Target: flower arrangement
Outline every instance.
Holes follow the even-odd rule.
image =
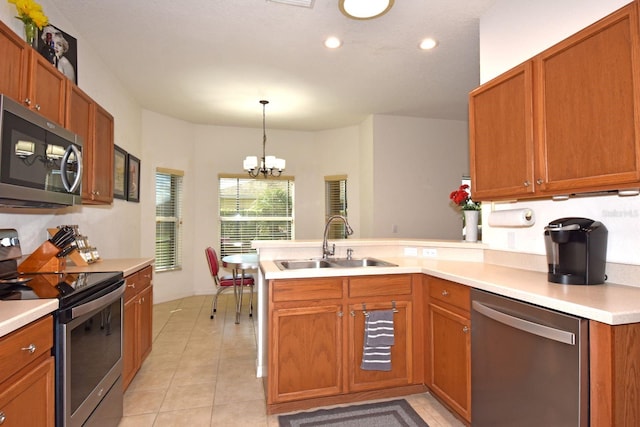
[[[464,210],[480,210],[481,206],[480,202],[475,202],[472,200],[468,191],[469,185],[463,184],[456,190],[450,193],[450,198],[456,205],[461,207],[463,211]]]
[[[33,24],[41,29],[48,24],[48,18],[44,13],[41,5],[32,0],[8,0],[8,3],[14,4],[16,8],[18,16],[15,17],[22,21],[26,25]]]

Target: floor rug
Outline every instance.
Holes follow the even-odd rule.
[[[405,399],[398,400],[319,410],[311,412],[303,412],[279,416],[279,427],[309,427],[314,426],[331,427],[335,426],[346,427],[429,427]]]

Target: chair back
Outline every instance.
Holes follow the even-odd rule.
[[[219,271],[219,265],[216,251],[212,247],[208,247],[205,249],[205,253],[211,274],[215,278],[217,279]]]

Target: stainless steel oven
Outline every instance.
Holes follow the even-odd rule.
[[[55,342],[57,402],[56,414],[58,426],[117,426],[123,413],[122,385],[121,381],[122,367],[123,305],[124,281],[120,281],[92,295],[90,299],[59,310],[56,314],[56,337]]]

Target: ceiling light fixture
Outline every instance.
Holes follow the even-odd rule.
[[[342,42],[339,38],[334,36],[329,36],[324,42],[325,47],[331,49],[335,49],[339,48],[342,44]]]
[[[266,105],[270,102],[266,100],[259,100],[263,107],[263,151],[260,166],[258,169],[258,160],[257,156],[247,156],[244,160],[243,165],[244,169],[248,172],[251,177],[256,178],[262,173],[266,179],[269,175],[277,177],[281,175],[286,163],[284,159],[277,158],[274,156],[266,156],[266,139],[267,141],[266,132]]]
[[[425,50],[430,50],[434,48],[438,45],[438,43],[435,39],[431,38],[427,38],[423,40],[422,40],[419,45],[420,49]]]
[[[394,0],[340,0],[339,5],[340,11],[346,16],[352,19],[363,20],[376,18],[383,15],[389,11],[394,4]]]

